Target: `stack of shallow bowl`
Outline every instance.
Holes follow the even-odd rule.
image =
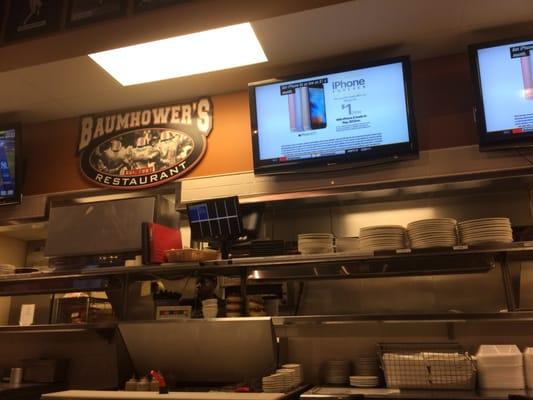
[[[366,376],[350,376],[350,385],[355,387],[364,388],[373,388],[379,386],[379,377],[377,376],[368,376],[364,375]]]
[[[511,224],[509,218],[485,218],[481,219],[463,221],[458,224],[460,238],[462,243],[469,245],[476,245],[496,243],[511,243],[513,240]]]
[[[364,227],[360,229],[359,243],[361,249],[376,250],[393,250],[405,248],[405,227],[398,225],[383,225],[381,226],[376,226]]]
[[[331,253],[334,251],[334,235],[329,233],[309,233],[305,234],[298,234],[298,251],[302,254]]]
[[[436,219],[426,219],[412,222],[407,225],[407,232],[410,243],[410,247],[414,249],[421,249],[437,247],[454,247],[457,243],[457,222],[455,219],[447,218],[438,218]]]

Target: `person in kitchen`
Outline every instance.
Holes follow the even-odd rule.
[[[197,278],[195,294],[194,298],[185,298],[180,301],[180,305],[188,305],[192,306],[192,318],[203,318],[202,309],[202,301],[204,300],[217,298],[218,302],[218,317],[223,317],[225,313],[225,301],[216,295],[217,283],[217,276],[204,274]]]

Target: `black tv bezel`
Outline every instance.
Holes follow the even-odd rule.
[[[10,124],[0,124],[0,131],[12,130],[13,128],[15,131],[15,186],[14,192],[16,192],[11,196],[0,196],[0,206],[3,206],[20,204],[22,195],[21,190],[21,176],[22,162],[21,158],[22,132],[22,125],[19,123],[14,123]]]
[[[475,103],[473,109],[474,116],[479,142],[479,147],[481,151],[516,149],[533,147],[533,132],[526,135],[510,135],[503,137],[500,134],[495,137],[490,137],[491,133],[487,131],[483,98],[479,67],[478,50],[501,46],[521,42],[533,41],[533,35],[524,36],[490,41],[468,45],[468,52],[474,89]]]
[[[269,175],[304,172],[311,167],[316,171],[333,170],[343,166],[352,167],[358,167],[375,163],[406,159],[418,158],[418,143],[414,113],[410,57],[406,55],[397,57],[362,63],[309,73],[294,75],[257,82],[249,83],[249,100],[254,171],[255,175]],[[406,105],[409,142],[379,146],[368,151],[348,153],[332,156],[328,156],[283,162],[274,162],[270,160],[261,160],[259,150],[258,129],[256,109],[256,100],[255,91],[258,87],[325,75],[385,65],[401,62],[404,81],[404,89]]]

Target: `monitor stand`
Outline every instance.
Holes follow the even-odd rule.
[[[224,260],[225,260],[229,259],[229,255],[231,247],[232,242],[229,240],[220,240],[219,242],[221,254],[221,258]]]

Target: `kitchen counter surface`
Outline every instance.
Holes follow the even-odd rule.
[[[97,400],[101,399],[110,400],[120,399],[145,400],[167,399],[172,400],[265,400],[279,400],[284,397],[284,393],[245,393],[211,392],[172,392],[168,394],[162,395],[156,392],[136,392],[114,391],[96,391],[74,390],[66,391],[48,394],[42,396],[42,400],[53,399],[71,400],[84,399],[89,400],[93,399]]]

